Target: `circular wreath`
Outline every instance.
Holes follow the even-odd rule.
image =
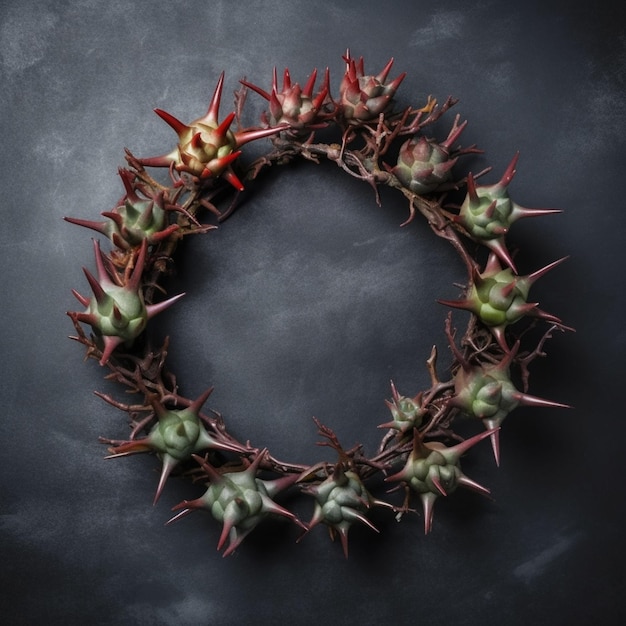
[[[336,99],[331,94],[328,68],[317,90],[315,69],[302,88],[285,69],[281,88],[275,70],[268,91],[244,80],[235,95],[234,111],[219,121],[224,74],[220,76],[206,114],[187,124],[161,109],[154,110],[179,136],[175,148],[160,157],[137,158],[126,150],[127,167],[118,171],[126,193],[101,222],[65,217],[69,222],[95,230],[113,243],[108,253],[94,239],[96,275],[83,268],[93,295],[88,297],[72,291],[85,311],[68,313],[88,356],[109,369],[107,376],[141,398],[130,404],[96,391],[101,398],[129,415],[132,429],[128,440],[102,439],[113,458],[141,452],[155,452],[163,464],[154,500],[155,504],[173,470],[205,486],[203,495],[175,506],[172,522],[197,509],[205,509],[224,526],[217,547],[229,555],[262,520],[269,517],[286,517],[307,532],[324,523],[333,539],[338,536],[347,557],[349,528],[357,522],[377,530],[368,517],[372,507],[387,507],[399,520],[410,508],[415,495],[421,504],[426,534],[431,530],[434,502],[464,487],[486,495],[490,491],[464,474],[459,463],[463,454],[482,440],[490,437],[495,461],[499,464],[499,430],[506,417],[519,405],[563,407],[567,406],[528,394],[530,365],[556,330],[567,330],[560,320],[527,299],[533,283],[562,260],[520,277],[505,238],[517,219],[560,212],[553,209],[527,209],[510,199],[508,188],[515,173],[517,154],[496,184],[477,185],[476,180],[490,170],[459,177],[453,172],[460,157],[481,151],[457,143],[467,123],[456,116],[445,140],[432,138],[433,126],[457,101],[450,97],[440,105],[430,96],[423,106],[394,111],[393,99],[406,74],[388,81],[393,59],[376,75],[365,74],[363,58],[355,59],[348,53]],[[378,186],[396,188],[408,201],[408,223],[421,213],[435,234],[451,244],[468,271],[461,299],[440,303],[472,312],[464,332],[457,334],[449,311],[443,327],[453,360],[446,379],[437,368],[435,346],[426,361],[431,386],[406,397],[391,384],[391,398],[384,401],[391,415],[377,450],[371,456],[359,445],[345,450],[332,430],[315,419],[322,442],[336,452],[336,461],[307,464],[285,462],[230,433],[220,413],[202,411],[212,387],[193,399],[181,395],[175,376],[166,367],[168,340],[155,349],[144,332],[149,320],[184,295],[161,299],[163,278],[171,271],[175,249],[187,235],[211,232],[234,211],[243,188],[270,166],[287,164],[297,159],[334,161],[347,174],[372,185],[379,205]],[[288,488],[313,499],[313,515],[306,524],[275,498]],[[250,89],[269,103],[260,127],[242,128],[242,111]],[[271,150],[247,165],[239,158],[246,144],[264,138],[271,140]],[[461,415],[483,426],[477,434],[465,440],[454,429]],[[371,494],[371,483],[383,481],[400,496],[396,503]],[[465,188],[466,195],[460,206],[446,203],[449,192]],[[154,179],[151,168],[168,168],[165,182]],[[233,187],[236,193],[225,202],[224,197]]]

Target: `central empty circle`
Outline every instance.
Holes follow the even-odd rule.
[[[239,209],[213,233],[188,238],[178,260],[180,279],[176,288],[188,294],[167,315],[174,369],[183,385],[182,394],[192,397],[211,384],[216,388],[207,405],[222,412],[231,433],[260,447],[267,446],[280,458],[310,462],[321,458],[312,417],[333,428],[346,448],[361,442],[369,449],[377,444],[382,433],[376,426],[390,419],[384,400],[390,397],[390,378],[404,395],[413,395],[430,384],[425,364],[433,344],[440,346],[442,368],[449,362],[442,329],[446,310],[434,300],[457,295],[453,284],[462,274],[461,263],[452,248],[434,235],[419,214],[411,225],[401,228],[409,207],[400,193],[383,193],[383,207],[377,207],[372,189],[330,165],[299,164],[278,170],[278,175],[248,186],[251,192]]]

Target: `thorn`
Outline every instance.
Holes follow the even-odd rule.
[[[173,304],[185,295],[185,293],[181,293],[169,299],[159,303],[146,306],[147,315],[149,320],[150,319],[159,313],[163,311]]]
[[[73,288],[71,291],[72,293],[81,304],[86,307],[90,305],[90,299],[83,296],[75,290]]]
[[[240,83],[252,90],[264,98],[269,101],[270,97],[270,95],[264,90],[259,87],[248,82],[244,80],[240,80]]]
[[[127,288],[135,292],[138,292],[140,287],[142,274],[143,274],[148,245],[147,239],[143,238],[135,263],[133,270],[127,284]]]
[[[230,126],[236,115],[235,112],[231,112],[221,123],[214,131],[219,138],[223,138],[226,134]]]
[[[308,79],[302,91],[302,95],[307,98],[311,99],[314,87],[315,82],[317,77],[317,69],[314,69]]]
[[[520,154],[518,150],[514,156],[504,173],[502,177],[497,186],[505,188],[509,185],[513,178],[516,172],[516,165]]]
[[[570,256],[565,256],[532,273],[526,277],[526,281],[533,283],[547,273],[552,269],[568,259]]]
[[[226,181],[230,183],[237,191],[241,192],[245,189],[242,183],[233,171],[229,168],[230,169],[225,170],[222,175]]]
[[[161,109],[157,108],[153,111],[162,119],[180,136],[186,132],[189,128],[188,126],[169,113]],[[123,182],[126,184],[123,177]]]
[[[163,490],[166,481],[174,467],[178,464],[177,460],[173,457],[166,453],[163,456],[163,462],[162,469],[159,481],[153,502],[153,507],[157,503]]]
[[[225,73],[222,72],[219,78],[207,112],[203,118],[213,126],[217,126],[218,122],[219,109],[222,92]]]
[[[384,84],[387,79],[389,73],[394,62],[394,58],[392,57],[383,69],[376,77],[376,78],[380,83]]]
[[[95,277],[91,274],[87,268],[83,267],[83,271],[88,281],[96,300],[98,304],[102,304],[109,299],[108,295]]]
[[[188,408],[189,411],[196,415],[199,413],[202,407],[206,401],[213,391],[214,387],[212,386],[207,389],[194,401],[191,404]]]

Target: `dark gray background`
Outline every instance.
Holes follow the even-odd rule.
[[[623,3],[550,1],[354,2],[65,1],[3,0],[0,12],[0,123],[2,128],[1,331],[0,614],[10,624],[218,624],[269,623],[616,624],[626,618],[624,547],[624,258],[623,175],[626,53]],[[494,502],[464,493],[436,505],[433,533],[424,538],[419,516],[397,525],[382,513],[375,516],[382,535],[358,527],[351,534],[351,559],[345,560],[320,527],[297,546],[294,526],[261,526],[230,559],[214,551],[220,528],[201,513],[164,528],[170,506],[199,492],[172,478],[157,508],[150,506],[159,464],[150,456],[105,462],[98,436],[126,437],[125,417],[90,393],[93,389],[116,392],[95,363],[82,364],[82,348],[65,338],[73,331],[64,311],[76,307],[70,289],[88,290],[80,266],[93,267],[90,234],[61,220],[64,215],[94,219],[123,193],[117,173],[125,145],[144,157],[168,151],[175,136],[151,111],[158,106],[186,121],[203,114],[221,69],[227,70],[223,115],[231,109],[231,95],[241,76],[266,87],[273,67],[289,66],[295,80],[304,81],[313,67],[330,67],[336,95],[346,47],[375,74],[394,55],[394,75],[407,70],[399,101],[459,96],[458,113],[471,121],[462,143],[478,143],[487,153],[472,164],[495,166],[489,181],[496,181],[516,150],[522,153],[512,193],[526,207],[564,207],[564,214],[515,224],[514,239],[521,246],[520,269],[525,273],[568,253],[572,258],[535,286],[532,297],[579,330],[549,343],[549,358],[534,364],[532,393],[575,405],[573,411],[519,409],[504,423],[501,470],[495,470],[487,444],[465,461],[466,473],[493,489]],[[345,443],[375,444],[391,377],[406,395],[428,384],[424,363],[433,342],[441,347],[443,369],[448,361],[443,338],[443,310],[434,300],[455,297],[462,272],[457,257],[419,222],[401,231],[406,207],[398,196],[383,194],[383,209],[377,208],[370,190],[332,167],[303,165],[265,179],[220,232],[191,241],[180,262],[177,285],[188,294],[154,326],[155,335],[172,334],[171,364],[188,396],[215,385],[209,405],[223,412],[236,433],[289,459],[312,461],[329,454],[315,447],[314,415],[335,429]],[[264,103],[251,95],[247,123],[255,124]]]

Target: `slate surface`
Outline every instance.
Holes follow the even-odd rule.
[[[505,2],[368,2],[126,2],[5,0],[0,9],[1,204],[0,271],[1,333],[0,611],[6,624],[271,624],[275,623],[618,624],[625,620],[623,447],[624,255],[625,219],[621,175],[625,130],[626,14],[620,2],[579,3],[553,1]],[[399,101],[458,96],[457,111],[471,122],[462,140],[485,149],[476,166],[494,166],[494,182],[517,150],[522,152],[512,191],[518,203],[531,207],[564,207],[565,213],[514,226],[526,272],[567,254],[572,258],[535,286],[533,296],[579,332],[557,337],[549,344],[549,358],[535,364],[532,393],[575,405],[570,411],[518,409],[504,425],[501,468],[496,472],[487,446],[466,462],[466,472],[492,489],[494,502],[469,494],[437,504],[433,533],[424,538],[419,516],[398,524],[379,514],[380,536],[360,527],[353,531],[349,561],[319,528],[296,546],[297,529],[287,525],[260,527],[230,559],[214,551],[220,529],[204,514],[164,527],[171,505],[197,494],[194,487],[172,479],[157,507],[151,505],[158,463],[150,457],[103,462],[98,436],[125,437],[125,416],[92,395],[93,389],[114,392],[95,363],[82,364],[82,349],[65,337],[73,331],[64,313],[75,306],[70,289],[87,290],[80,266],[93,266],[90,234],[61,220],[66,215],[93,219],[122,195],[117,172],[126,145],[139,155],[160,154],[170,148],[174,134],[150,111],[158,106],[187,121],[203,113],[220,71],[227,70],[224,112],[240,77],[267,85],[274,64],[302,82],[313,67],[329,67],[337,84],[346,48],[366,58],[366,69],[375,73],[394,55],[394,72],[408,71]],[[171,333],[173,366],[189,396],[215,384],[209,405],[223,412],[236,432],[287,457],[311,461],[320,457],[312,415],[333,427],[346,444],[375,444],[391,377],[407,395],[427,382],[424,362],[434,342],[445,352],[439,298],[455,298],[462,273],[457,257],[419,222],[400,230],[406,207],[399,197],[383,193],[383,207],[377,209],[370,189],[329,166],[302,164],[260,182],[255,195],[217,233],[192,241],[180,261],[178,287],[189,295],[156,324],[154,333]],[[248,115],[255,124],[264,103],[251,96]]]

